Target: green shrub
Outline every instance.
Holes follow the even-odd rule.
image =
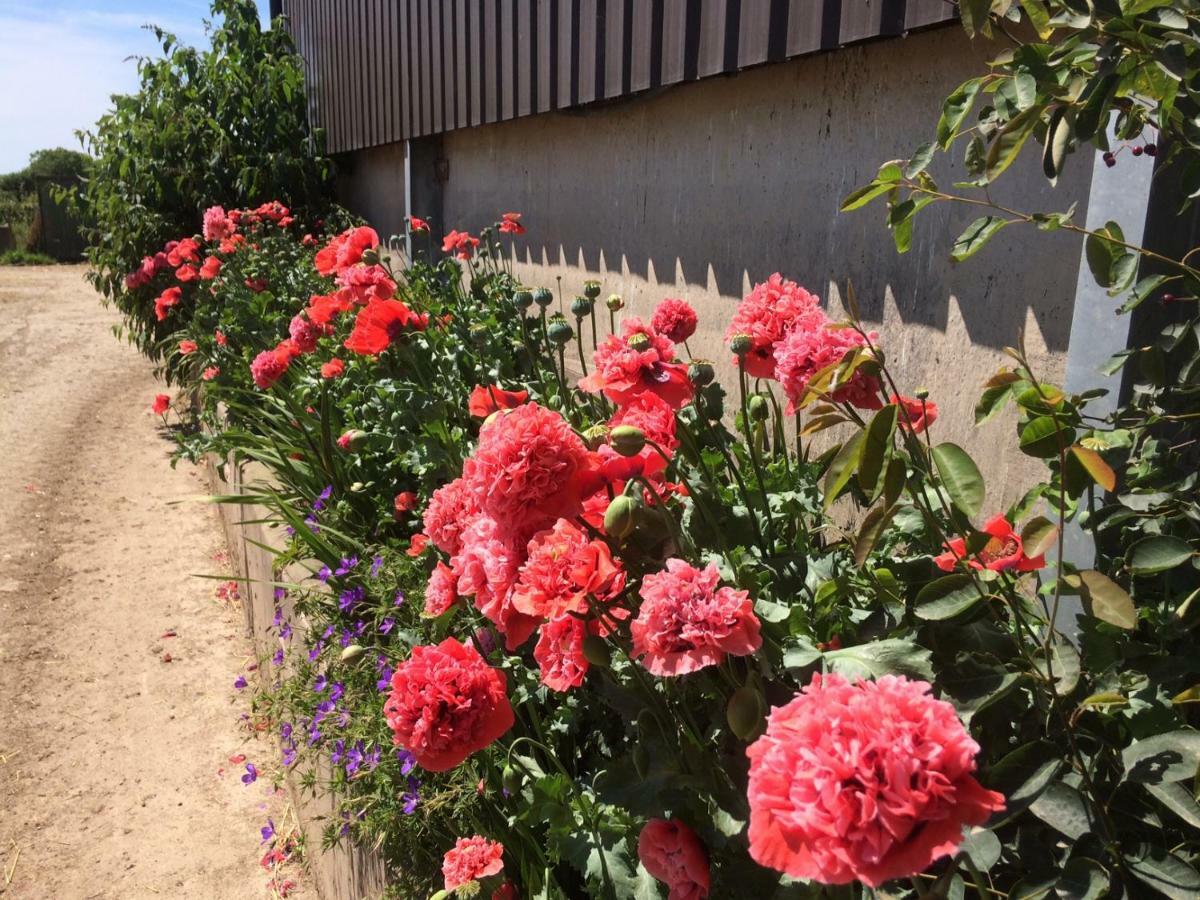
[[[144,257],[159,250],[167,240],[194,232],[204,209],[215,204],[252,207],[273,199],[300,209],[320,208],[326,203],[329,168],[321,153],[322,136],[309,130],[301,62],[286,31],[261,29],[255,5],[249,0],[212,0],[211,48],[199,49],[181,45],[174,36],[156,27],[151,29],[162,46],[162,57],[138,59],[141,88],[136,94],[114,97],[115,106],[80,138],[96,158],[95,169],[79,202],[89,245],[90,278],[103,295],[123,311],[131,335],[140,348],[158,359],[155,347],[167,329],[155,320],[147,289],[127,290],[122,280]]]
[[[53,258],[38,252],[16,249],[0,253],[0,265],[20,266],[25,265],[53,265],[57,263]]]

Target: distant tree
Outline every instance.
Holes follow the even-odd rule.
[[[59,147],[34,151],[30,156],[30,163],[23,169],[0,176],[0,190],[20,194],[31,193],[35,188],[37,180],[44,178],[61,183],[77,181],[88,176],[94,167],[94,159],[82,152]]]

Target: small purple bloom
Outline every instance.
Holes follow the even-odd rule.
[[[381,555],[376,555],[372,561],[370,569],[370,577],[373,578],[377,577],[383,565],[383,559]]]
[[[349,776],[353,774],[359,769],[363,762],[364,758],[362,747],[362,743],[358,742],[346,755],[345,768],[346,774]]]
[[[345,742],[340,739],[334,742],[334,748],[331,754],[330,759],[331,764],[338,765],[342,760],[345,750]]]
[[[359,561],[356,555],[345,558],[341,558],[340,564],[334,571],[334,575],[343,576],[348,574],[357,566]]]
[[[314,515],[310,514],[304,520],[306,524],[312,533],[316,534],[320,533],[320,527],[316,518]]]
[[[332,573],[328,566],[322,566],[315,577],[322,582],[327,582],[331,576]]]
[[[288,525],[289,526],[285,526],[285,532],[289,537],[295,535],[295,530],[292,526]]]
[[[361,636],[364,632],[366,628],[366,622],[362,620],[354,622],[353,631],[356,636]]]
[[[404,604],[406,598],[404,592],[401,590],[396,593],[393,603],[394,606],[400,606]]]
[[[237,689],[241,690],[247,687],[248,683],[244,675],[239,675],[235,681],[233,686]]]
[[[281,601],[286,598],[287,592],[286,588],[280,587],[276,587],[273,593],[275,601]]]
[[[275,829],[273,821],[274,820],[268,819],[268,824],[260,829],[262,837],[261,843],[265,844],[275,836]]]
[[[377,682],[377,689],[382,692],[389,690],[391,685],[391,679],[394,673],[392,668],[385,666],[381,671],[380,679]]]
[[[406,749],[401,748],[396,751],[396,756],[401,766],[401,774],[407,776],[415,768],[416,764],[415,756],[411,752]]]
[[[282,665],[284,660],[284,652],[282,648],[278,648],[273,655],[272,660],[273,665],[278,666]]]
[[[330,693],[330,700],[334,702],[338,701],[344,694],[344,685],[340,682],[334,684]]]
[[[279,627],[282,623],[282,609],[277,604],[274,609],[274,614],[272,622],[272,626]],[[277,593],[281,589],[276,589]]]
[[[389,617],[387,618],[380,624],[379,629],[380,633],[387,635],[395,627],[395,620]]]
[[[281,738],[286,740],[291,738],[293,731],[293,725],[289,722],[282,722],[280,729]]]
[[[279,637],[285,640],[289,640],[293,633],[292,627],[290,623],[284,623],[284,625],[279,629]]]
[[[315,662],[319,657],[324,648],[324,641],[318,641],[309,652],[309,657],[310,661]]]
[[[319,675],[313,685],[313,691],[317,693],[323,692],[326,688],[328,683],[325,675]]]
[[[242,782],[247,785],[254,783],[258,777],[258,771],[253,763],[248,762],[245,766],[246,772],[241,778]]]
[[[312,505],[313,511],[322,511],[325,507],[326,501],[330,499],[332,492],[332,485],[330,485],[325,487],[314,501]]]

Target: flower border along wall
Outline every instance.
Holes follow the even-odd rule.
[[[1191,699],[1200,680],[1187,652],[1195,619],[1194,525],[1167,518],[1132,551],[1081,571],[1060,553],[1067,522],[1104,520],[1118,479],[1139,494],[1144,438],[1087,414],[1087,400],[1042,381],[1018,348],[986,385],[978,417],[1015,405],[1021,448],[1047,462],[1047,477],[1009,510],[989,508],[983,476],[961,447],[936,440],[937,402],[896,382],[878,337],[856,321],[830,321],[815,296],[778,274],[753,288],[734,312],[726,334],[736,382],[722,387],[711,362],[689,356],[697,315],[683,300],[666,299],[645,323],[592,283],[575,299],[514,281],[505,240],[526,227],[510,212],[479,236],[451,230],[436,261],[428,222],[410,220],[415,259],[394,268],[371,229],[346,222],[301,222],[276,203],[250,211],[208,210],[201,234],[171,243],[127,280],[174,333],[167,371],[201,400],[175,431],[181,457],[218,453],[270,476],[223,501],[265,507],[277,608],[255,722],[278,735],[284,763],[302,789],[334,798],[322,839],[378,847],[396,896],[582,897],[1191,896],[1200,810],[1192,793],[1200,752]],[[1086,601],[1077,631],[1067,635],[1056,611],[1069,593]],[[832,435],[831,449],[817,454],[809,437]]]

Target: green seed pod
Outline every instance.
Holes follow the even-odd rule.
[[[640,512],[640,503],[633,497],[622,494],[614,498],[610,503],[605,513],[603,525],[605,533],[616,540],[622,540],[630,535],[636,527]]]
[[[726,717],[730,730],[742,741],[752,741],[760,732],[764,720],[765,706],[761,694],[751,686],[747,685],[740,688],[732,694],[727,704]]]
[[[487,341],[490,333],[488,328],[481,324],[471,325],[470,334],[471,341],[478,346],[483,346]]]
[[[929,391],[926,387],[921,387],[916,390],[915,396],[917,400],[923,401],[928,399],[929,395]]]
[[[514,301],[523,311],[533,305],[534,299],[532,292],[528,290],[523,289],[515,292],[513,296]]]
[[[770,416],[770,407],[766,398],[760,394],[756,394],[749,398],[748,405],[748,411],[750,419],[757,422],[765,422]]]
[[[715,377],[715,371],[712,363],[705,360],[694,360],[689,364],[688,371],[688,376],[692,383],[698,387],[704,387],[711,383]]]
[[[557,315],[548,322],[547,335],[551,343],[557,346],[562,346],[569,342],[574,336],[574,331],[566,319]]]
[[[618,454],[624,457],[632,457],[638,455],[646,445],[646,437],[642,429],[632,425],[620,425],[611,429],[609,433],[609,444]]]
[[[345,436],[346,448],[352,451],[357,451],[365,447],[369,437],[368,433],[360,429],[354,429],[346,432]]]
[[[380,260],[379,254],[377,248],[369,248],[364,250],[361,256],[361,259],[364,264],[368,266],[372,266],[378,264]]]
[[[635,350],[640,352],[649,349],[652,344],[648,335],[642,332],[637,332],[629,336],[627,340],[628,345]]]
[[[597,635],[587,634],[582,641],[582,653],[586,660],[593,665],[607,669],[611,663],[611,653],[607,642]]]
[[[354,644],[350,644],[342,650],[340,658],[342,662],[347,663],[353,662],[364,655],[365,649],[360,645]]]
[[[542,309],[548,308],[553,302],[553,296],[550,290],[544,287],[539,287],[532,292],[533,300]]]
[[[621,296],[615,293],[608,296],[606,303],[607,307],[610,311],[615,312],[621,310],[624,306],[624,302]]]
[[[514,767],[510,765],[506,765],[502,772],[502,782],[504,790],[513,795],[518,794],[521,790],[523,779],[521,773]]]
[[[582,435],[585,444],[589,450],[594,451],[596,450],[607,441],[608,433],[608,427],[602,423],[588,427]]]
[[[585,297],[593,301],[599,297],[600,293],[600,282],[593,280],[589,280],[585,282],[583,292]]]
[[[738,356],[742,356],[749,352],[753,345],[753,340],[749,335],[742,333],[737,333],[730,340],[729,346],[731,351]]]
[[[581,320],[591,314],[594,304],[593,300],[584,296],[576,296],[572,302],[571,309],[572,313],[576,318]]]

